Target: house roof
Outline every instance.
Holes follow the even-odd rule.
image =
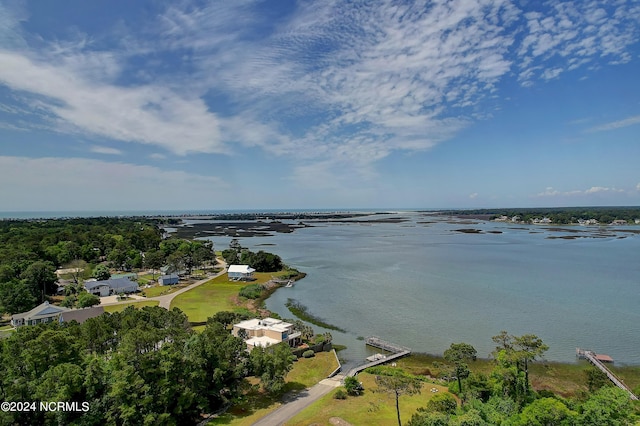
[[[67,322],[76,321],[81,324],[87,320],[87,319],[97,317],[101,315],[105,312],[103,306],[93,306],[93,307],[81,309],[71,310],[64,312],[60,315],[60,320],[63,322]]]
[[[69,309],[62,307],[48,304],[50,303],[46,301],[45,302],[37,306],[28,312],[20,313],[12,315],[12,319],[34,319],[48,317],[59,314],[59,313],[69,311]]]
[[[228,269],[229,274],[230,273],[251,273],[256,271],[252,268],[248,265],[230,265]]]
[[[258,319],[254,319],[246,320],[234,325],[236,327],[250,330],[267,329],[276,331],[281,332],[287,331],[292,324],[284,322],[280,320],[268,317],[270,318]]]
[[[254,337],[250,339],[246,340],[246,343],[254,347],[267,347],[276,344],[280,343],[280,341],[266,336],[262,336],[260,337]]]
[[[132,281],[127,277],[122,277],[124,278],[120,278],[97,281],[89,282],[85,282],[85,289],[90,290],[103,286],[108,286],[112,289],[117,291],[119,289],[129,288],[132,286],[137,286],[137,283]]]

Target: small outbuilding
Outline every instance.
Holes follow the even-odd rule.
[[[240,280],[252,280],[255,270],[248,265],[230,265],[228,268],[228,276],[229,280],[237,281]]]
[[[159,285],[169,285],[178,284],[179,282],[179,276],[176,274],[171,274],[167,275],[163,275],[158,278],[158,281]]]

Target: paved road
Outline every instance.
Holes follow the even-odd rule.
[[[319,383],[310,388],[300,392],[291,397],[290,401],[284,403],[281,407],[254,423],[253,426],[271,426],[282,425],[316,400],[325,395],[335,388],[341,385],[340,381],[336,379],[324,379]]]

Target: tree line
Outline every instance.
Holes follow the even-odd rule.
[[[14,313],[27,311],[56,293],[58,277],[55,272],[58,268],[69,268],[69,274],[75,286],[69,287],[68,295],[78,298],[82,292],[82,281],[89,278],[103,279],[109,276],[109,268],[124,271],[130,271],[146,267],[156,272],[166,265],[170,272],[183,272],[190,275],[193,270],[215,262],[214,246],[210,241],[186,240],[175,238],[163,239],[162,221],[158,219],[142,218],[79,218],[75,219],[29,220],[0,220],[0,313]],[[70,300],[68,305],[74,306],[77,300]]]
[[[510,218],[514,216],[520,216],[520,220],[524,222],[529,222],[536,218],[548,217],[555,224],[567,224],[578,223],[578,219],[589,220],[594,219],[603,224],[608,224],[616,220],[625,220],[629,223],[634,223],[635,219],[640,219],[640,208],[636,207],[564,207],[562,208],[522,208],[500,209],[483,209],[463,210],[441,211],[442,214],[461,216],[486,216],[490,219],[494,219],[502,216],[506,216]]]
[[[232,335],[228,326],[244,317],[233,313],[221,313],[209,319],[202,333],[195,333],[190,327],[186,316],[178,308],[170,311],[157,307],[145,307],[139,310],[129,307],[120,313],[106,314],[82,323],[54,323],[21,327],[9,337],[0,341],[0,400],[10,402],[39,401],[81,402],[89,402],[89,411],[23,412],[0,412],[0,424],[85,425],[124,425],[128,424],[179,425],[195,424],[208,414],[212,414],[231,406],[251,385],[246,379],[252,375],[266,392],[279,392],[295,358],[285,343],[266,348],[257,348],[249,353],[243,340]]]

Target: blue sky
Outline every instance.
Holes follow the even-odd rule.
[[[413,2],[281,1],[61,1],[0,1],[0,211],[191,209],[387,208],[509,207],[640,204],[640,2],[633,0],[588,1],[466,0]]]

